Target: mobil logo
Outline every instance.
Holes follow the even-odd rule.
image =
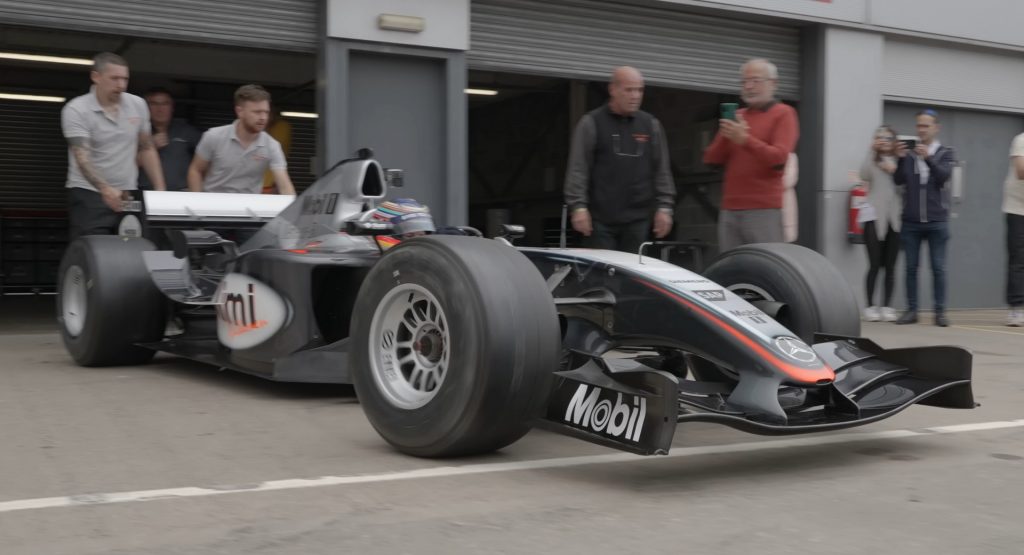
[[[647,399],[637,395],[625,395],[615,391],[614,401],[611,396],[611,392],[595,386],[580,384],[570,401],[564,415],[564,421],[576,426],[613,437],[635,442],[640,440],[647,412]]]
[[[287,304],[276,291],[267,285],[249,276],[243,274],[231,273],[226,276],[219,285],[214,297],[216,303],[218,339],[224,345],[233,349],[244,349],[254,347],[269,339],[281,329],[287,320],[289,312]]]

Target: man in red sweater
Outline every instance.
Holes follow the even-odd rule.
[[[747,62],[741,67],[742,83],[741,96],[747,107],[738,111],[736,120],[721,119],[718,133],[704,155],[704,164],[724,167],[723,195],[718,225],[719,252],[723,252],[747,243],[784,241],[782,217],[783,191],[783,171],[789,155],[795,148],[799,133],[795,109],[776,100],[775,95],[778,74],[776,66],[767,60],[755,59]]]

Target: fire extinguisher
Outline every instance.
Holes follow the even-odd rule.
[[[866,205],[867,190],[859,181],[850,188],[848,224],[848,242],[856,244],[864,244],[864,233],[863,228],[858,219],[860,212]]]

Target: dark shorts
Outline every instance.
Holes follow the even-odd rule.
[[[78,187],[68,188],[69,206],[70,240],[87,235],[112,235],[117,233],[117,228],[120,218],[119,214],[110,209],[104,202],[100,193]]]

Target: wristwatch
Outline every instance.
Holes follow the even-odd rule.
[[[674,209],[669,207],[659,207],[657,211],[665,213],[670,216],[674,216]]]

